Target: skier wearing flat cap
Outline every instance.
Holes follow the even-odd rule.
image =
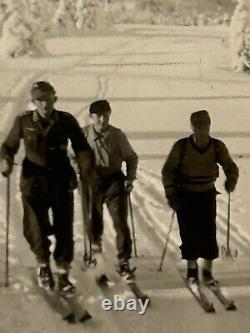
[[[189,137],[178,140],[173,146],[162,169],[162,180],[169,206],[177,213],[177,217],[182,244],[180,247],[183,259],[187,260],[187,281],[190,285],[194,283],[199,284],[197,258],[203,258],[204,262],[202,270],[202,276],[205,283],[209,284],[215,282],[212,272],[212,261],[218,257],[218,248],[216,236],[216,196],[218,193],[215,188],[215,183],[218,176],[218,164],[221,165],[226,176],[225,189],[228,193],[234,191],[239,175],[238,168],[232,159],[224,143],[220,140],[213,138],[209,135],[211,120],[209,114],[205,109],[191,114],[191,126],[193,133]]]
[[[89,229],[89,236],[92,243],[92,249],[94,253],[102,252],[103,216],[103,204],[105,203],[111,216],[116,233],[116,244],[118,252],[117,257],[118,258],[117,271],[126,279],[132,278],[132,271],[129,265],[129,260],[131,257],[131,238],[127,220],[128,210],[128,194],[132,191],[137,169],[138,159],[125,134],[119,129],[109,124],[111,112],[111,108],[107,100],[99,100],[94,102],[90,106],[89,113],[93,123],[83,129],[86,138],[93,151],[95,157],[96,171],[96,180],[93,185],[92,216],[92,223]],[[122,171],[122,165],[123,161],[126,165],[126,176]]]
[[[37,277],[39,286],[48,289],[53,289],[55,282],[50,267],[50,241],[48,236],[53,233],[56,241],[54,257],[58,270],[60,293],[67,294],[73,292],[74,288],[68,277],[71,263],[73,259],[73,191],[77,186],[77,179],[68,157],[68,140],[70,140],[76,157],[82,180],[90,179],[89,175],[92,167],[92,154],[89,146],[76,119],[70,113],[56,110],[54,106],[57,99],[55,89],[47,81],[38,81],[32,85],[31,92],[32,101],[36,108],[32,111],[26,111],[16,117],[11,129],[1,146],[1,173],[8,178],[12,170],[15,156],[18,151],[21,140],[23,140],[25,151],[25,156],[23,160],[20,184],[23,209],[23,233],[37,261],[38,267]],[[52,226],[49,220],[48,210],[52,209],[53,221]]]

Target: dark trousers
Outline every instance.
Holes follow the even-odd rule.
[[[98,182],[95,187],[93,193],[92,225],[90,227],[90,236],[93,243],[101,242],[104,227],[103,220],[103,204],[105,203],[112,219],[113,225],[116,232],[116,244],[118,252],[117,256],[119,260],[128,260],[131,256],[132,246],[130,232],[128,225],[128,209],[127,194],[124,190],[124,176],[122,173],[109,177]]]
[[[56,244],[54,254],[54,258],[58,266],[65,269],[68,269],[73,258],[73,203],[73,191],[64,186],[60,186],[60,182],[55,182],[52,180],[45,176],[32,176],[25,179],[22,175],[21,180],[21,188],[23,208],[24,213],[23,218],[23,232],[26,239],[29,244],[32,251],[35,255],[39,263],[48,263],[50,256],[50,241],[48,237],[52,232],[55,236]],[[53,218],[52,225],[49,220],[49,209],[51,209]]]
[[[199,258],[203,258],[208,260],[212,260],[218,257],[218,247],[216,237],[216,189],[206,192],[198,192],[200,193],[184,191],[180,192],[180,208],[177,212],[177,216],[182,244],[180,247],[182,254],[182,258],[188,260],[194,260]]]

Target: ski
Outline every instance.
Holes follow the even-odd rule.
[[[112,292],[113,294],[112,288],[118,287],[117,283],[108,277],[108,276],[104,271],[106,267],[104,264],[106,260],[105,261],[105,257],[103,253],[98,253],[100,254],[95,254],[92,259],[94,259],[96,264],[96,267],[99,273],[99,274],[96,275],[96,282],[98,286],[102,289],[106,296],[111,294]],[[126,276],[121,276],[117,270],[117,272],[122,282],[123,287],[128,287],[137,300],[140,299],[143,303],[144,304],[148,299],[150,303],[150,298],[142,291],[136,282],[135,279],[134,273],[136,269],[136,267],[134,267],[131,271],[131,277],[126,278]]]
[[[213,304],[207,297],[202,290],[200,285],[196,283],[190,284],[187,281],[184,271],[181,269],[176,267],[176,270],[179,275],[182,279],[183,280],[186,287],[190,292],[196,301],[199,306],[207,313],[215,313],[216,311]]]
[[[237,310],[237,309],[236,305],[235,305],[233,300],[230,300],[224,295],[218,282],[210,284],[206,285],[205,285],[208,289],[212,291],[213,293],[221,303],[227,311],[233,311]]]
[[[40,287],[37,282],[37,276],[35,268],[29,268],[36,291],[43,297],[50,307],[53,310],[60,315],[63,320],[71,324],[77,323],[78,322],[82,323],[92,318],[88,311],[81,305],[79,300],[81,296],[80,296],[76,290],[72,296],[68,297],[61,295],[56,287],[52,290],[48,290]]]
[[[81,301],[80,301],[82,297],[76,289],[75,288],[73,295],[68,296],[62,295],[59,296],[63,299],[63,300],[67,302],[68,305],[72,310],[74,314],[75,318],[75,320],[82,323],[92,318],[91,314],[82,306]]]
[[[68,322],[69,323],[74,323],[76,322],[74,313],[72,309],[67,303],[63,301],[57,292],[53,290],[47,290],[39,286],[37,280],[37,276],[35,268],[30,268],[29,270],[31,274],[32,278],[32,281],[36,291],[40,294],[50,307],[51,309],[60,315],[63,320]]]
[[[184,279],[185,283],[186,286],[193,296],[197,302],[206,313],[214,313],[216,312],[214,307],[212,303],[208,300],[207,296],[203,293],[199,285],[195,283],[191,285],[187,283],[186,279]]]
[[[97,283],[99,287],[104,288],[111,288],[116,284],[110,280],[108,276],[104,273],[102,274],[101,275],[96,277],[96,283]]]
[[[126,283],[134,295],[137,299],[141,299],[141,300],[143,304],[148,300],[149,304],[151,302],[150,298],[143,292],[135,281],[130,281],[126,282]]]
[[[143,304],[148,300],[148,302],[150,302],[150,298],[142,291],[138,285],[134,280],[129,280],[131,281],[126,280],[124,284],[129,287],[130,290],[137,300],[140,298]],[[96,281],[99,287],[107,294],[112,287],[115,286],[115,282],[114,282],[111,280],[109,278],[106,274],[103,274],[98,277],[97,277]]]

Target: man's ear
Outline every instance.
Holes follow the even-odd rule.
[[[54,101],[55,103],[58,99],[58,97],[56,96],[54,96]]]

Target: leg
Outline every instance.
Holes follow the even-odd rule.
[[[204,198],[200,201],[201,213],[200,221],[202,221],[202,233],[201,231],[202,246],[201,257],[205,260],[204,264],[209,271],[213,270],[212,269],[212,264],[213,260],[217,258],[219,254],[218,243],[217,245],[216,228],[216,194],[213,192],[204,195]]]
[[[198,282],[199,278],[198,273],[198,267],[197,260],[187,260],[187,280],[192,279],[193,279]]]
[[[100,190],[96,190],[93,194],[92,211],[92,220],[90,225],[89,226],[88,231],[90,239],[93,245],[95,245],[101,247],[103,231],[104,231],[103,218],[103,194]]]
[[[205,270],[211,272],[212,272],[213,264],[213,260],[204,259],[203,264],[203,270]]]
[[[49,264],[50,256],[50,247],[51,243],[48,238],[48,237],[52,232],[48,214],[49,205],[47,193],[45,190],[47,181],[45,177],[38,177],[32,176],[25,179],[22,175],[21,180],[21,187],[23,208],[24,212],[23,221],[23,232],[26,239],[29,244],[31,249],[35,255],[39,266],[37,274],[38,281],[38,285],[46,289],[52,289],[54,286],[54,281]]]
[[[45,198],[33,198],[28,196],[22,195],[22,200],[24,213],[23,218],[23,233],[26,239],[29,244],[32,251],[35,255],[38,263],[41,264],[49,264],[50,252],[49,248],[51,244],[48,238],[50,228],[48,213],[48,206]]]
[[[73,208],[74,201],[73,200],[73,192],[65,189],[51,194],[51,206],[53,217],[53,224],[56,242],[56,245],[54,253],[54,258],[57,264],[58,268],[64,270],[68,270],[73,259],[73,249],[74,245],[73,240],[73,217],[74,213]]]
[[[59,289],[62,294],[66,296],[72,295],[75,289],[74,285],[69,281],[69,272],[71,263],[73,259],[74,249],[73,233],[73,229],[74,201],[73,192],[64,188],[57,191],[54,188],[51,194],[51,205],[53,216],[53,222],[56,241],[56,245],[54,253],[54,257],[58,270],[58,283]]]
[[[116,244],[118,252],[117,256],[119,260],[127,262],[131,258],[132,246],[130,231],[128,225],[128,209],[127,194],[123,190],[123,183],[119,182],[117,183],[113,183],[109,189],[106,196],[106,201],[107,207],[111,216],[116,233]],[[121,187],[119,193],[114,196],[112,194],[117,186]]]
[[[218,283],[213,276],[212,272],[213,264],[213,260],[204,259],[202,270],[202,276],[203,280],[206,285],[210,285]]]
[[[197,206],[195,198],[192,193],[188,192],[182,192],[180,198],[181,204],[179,209],[177,211],[177,218],[179,229],[180,236],[182,243],[180,247],[182,255],[182,259],[188,260],[192,268],[196,265],[194,264],[199,257],[200,246],[199,233],[199,225],[200,225],[198,217]]]

